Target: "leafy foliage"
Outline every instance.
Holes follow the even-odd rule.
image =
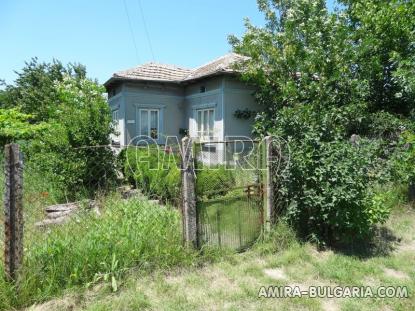
[[[303,235],[309,235],[318,241],[322,238],[326,241],[336,241],[340,239],[349,239],[353,236],[365,236],[373,224],[385,222],[390,212],[387,207],[381,204],[374,205],[372,199],[375,193],[373,185],[386,177],[382,175],[381,167],[384,163],[377,157],[384,150],[380,144],[360,140],[359,145],[341,141],[323,142],[316,138],[307,137],[307,142],[292,149],[290,167],[287,178],[279,190],[282,198],[289,203],[285,216],[297,229]]]
[[[0,99],[1,106],[5,108],[19,107],[23,113],[32,114],[32,122],[45,121],[51,117],[59,105],[59,95],[54,83],[62,82],[65,76],[70,76],[78,81],[86,78],[86,71],[85,67],[79,64],[70,64],[66,67],[59,61],[54,59],[52,63],[39,63],[37,58],[32,58],[24,67],[21,72],[17,72],[18,76],[14,85],[7,85]]]
[[[6,144],[20,140],[24,140],[32,138],[47,129],[47,125],[43,123],[35,124],[31,124],[28,122],[32,116],[20,112],[18,109],[14,108],[15,109],[0,109],[0,146],[4,146]]]
[[[180,186],[181,182],[180,169],[180,157],[164,149],[157,146],[150,146],[148,150],[144,145],[142,148],[138,147],[133,147],[129,148],[124,151],[125,155],[121,156],[125,157],[124,170],[124,174],[130,183],[146,192],[149,196],[178,204],[180,199]]]
[[[415,53],[414,36],[415,20],[407,17],[415,15],[415,4],[411,1],[395,0],[391,1],[363,0],[351,1],[342,1],[346,6],[345,12],[348,19],[350,30],[350,36],[355,44],[354,62],[359,66],[355,66],[356,74],[359,80],[367,82],[367,101],[372,111],[386,111],[413,116],[414,110],[415,91],[414,84]]]
[[[27,151],[33,162],[37,163],[47,176],[51,178],[65,190],[68,198],[73,198],[76,194],[81,193],[90,195],[95,191],[99,189],[103,190],[115,181],[115,158],[108,146],[110,134],[114,131],[108,105],[103,95],[104,89],[89,79],[78,80],[68,76],[55,85],[59,104],[49,119],[50,128],[39,138],[30,142]]]
[[[257,27],[246,21],[246,32],[241,39],[231,36],[230,41],[235,51],[250,57],[241,66],[242,78],[257,87],[256,98],[265,110],[256,117],[255,133],[261,135],[276,135],[288,141],[291,152],[291,162],[286,172],[276,177],[281,189],[278,198],[286,206],[285,217],[304,235],[312,238],[319,242],[333,242],[339,239],[346,239],[352,235],[365,236],[376,223],[385,221],[389,212],[387,206],[380,203],[382,195],[378,193],[378,184],[388,180],[391,156],[396,148],[401,132],[414,127],[413,111],[415,106],[413,92],[414,20],[406,17],[413,15],[414,5],[407,1],[343,1],[344,9],[329,13],[323,0],[258,0],[258,6],[265,16],[267,22],[265,27]],[[349,142],[351,135],[362,138],[357,146]]]
[[[414,185],[415,183],[415,132],[410,131],[406,131],[402,133],[400,143],[400,152],[395,154],[394,161],[394,168],[398,178]]]

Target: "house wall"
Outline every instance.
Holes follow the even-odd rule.
[[[212,77],[198,82],[187,85],[184,90],[185,98],[186,116],[186,120],[188,120],[187,128],[188,128],[190,137],[197,137],[196,110],[200,109],[211,108],[215,108],[215,123],[214,125],[215,131],[214,135],[216,140],[223,140],[224,136],[223,111],[223,77]],[[200,91],[201,86],[205,87],[206,91],[202,93]]]
[[[179,86],[166,84],[136,83],[126,83],[122,93],[125,99],[125,111],[127,116],[125,126],[126,131],[125,138],[127,144],[131,142],[135,137],[139,135],[139,121],[138,110],[141,108],[151,108],[160,109],[159,122],[159,128],[160,134],[157,143],[164,144],[167,136],[179,136],[179,128],[186,128],[183,91],[183,88]]]
[[[233,136],[241,136],[252,137],[252,128],[254,121],[253,117],[247,120],[237,118],[233,115],[237,109],[242,110],[247,109],[251,111],[260,111],[260,108],[256,102],[253,95],[254,89],[253,87],[249,86],[235,78],[227,75],[224,79],[224,92],[223,96],[224,100],[224,136],[229,139]]]
[[[124,126],[125,124],[125,110],[124,99],[123,95],[121,91],[122,87],[119,87],[119,92],[114,96],[108,99],[108,102],[110,107],[111,113],[115,110],[118,110],[118,114],[119,120],[118,118],[119,126],[119,131],[118,135],[112,135],[111,139],[114,141],[123,145],[125,140]]]
[[[126,82],[121,84],[116,94],[108,99],[111,110],[118,109],[120,134],[119,138],[120,144],[127,145],[139,134],[139,128],[138,109],[143,108],[160,108],[160,120],[159,129],[161,134],[157,142],[163,145],[167,136],[176,136],[180,139],[180,128],[188,129],[191,137],[197,137],[196,114],[196,109],[215,108],[215,140],[222,141],[227,137],[238,136],[251,136],[253,119],[247,120],[235,118],[234,114],[237,109],[259,110],[252,94],[254,89],[230,76],[217,76],[186,85],[182,85],[142,82]],[[201,92],[201,86],[205,87],[205,92]]]

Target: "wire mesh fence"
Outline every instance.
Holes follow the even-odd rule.
[[[209,245],[235,249],[242,249],[248,246],[258,238],[262,231],[264,219],[264,187],[263,183],[264,173],[264,146],[258,141],[240,141],[212,142],[200,142],[195,144],[196,182],[196,200],[198,235],[198,246]]]
[[[181,147],[178,141],[162,145],[153,144],[135,145],[131,145],[124,150],[126,165],[126,177],[135,187],[140,189],[150,198],[166,204],[171,204],[176,207],[180,207],[181,201],[181,174],[182,156]]]
[[[24,165],[23,174],[23,211],[24,231],[23,244],[24,254],[19,276],[24,282],[30,280],[27,286],[39,287],[39,290],[49,290],[48,287],[84,284],[127,269],[143,265],[168,265],[180,262],[187,253],[183,250],[180,212],[169,205],[162,207],[158,204],[167,197],[163,195],[157,196],[160,201],[151,199],[156,198],[152,182],[149,188],[142,187],[143,172],[139,166],[129,177],[133,157],[128,160],[129,150],[119,150],[106,146],[87,146],[32,154],[23,150]],[[174,171],[174,177],[170,183],[178,189],[172,190],[180,199],[180,159],[170,160]],[[159,146],[159,154],[178,155],[172,146]],[[4,269],[4,230],[1,230],[2,259],[0,266]],[[161,183],[167,179],[160,176],[161,169],[156,169],[153,176]],[[1,194],[4,201],[4,173],[1,169]],[[130,153],[136,155],[137,148],[131,147]],[[4,213],[0,213],[1,224],[4,225]],[[153,161],[154,154],[150,153],[147,159]],[[32,287],[31,296],[39,291]],[[128,177],[134,181],[129,184]]]

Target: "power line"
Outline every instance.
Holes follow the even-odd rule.
[[[154,53],[148,30],[146,21],[144,15],[144,13],[142,5],[141,0],[138,0],[138,3],[140,10],[142,20],[147,39],[149,45],[153,60],[154,62],[155,58]]]
[[[133,44],[134,44],[137,61],[139,63],[140,63],[140,59],[136,42],[135,37],[135,36],[131,22],[130,17],[128,11],[127,5],[125,0],[123,0],[123,2],[124,6],[128,21],[130,31],[132,38]]]

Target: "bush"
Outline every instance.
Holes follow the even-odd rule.
[[[376,196],[375,187],[379,181],[386,178],[380,168],[384,166],[384,161],[378,159],[383,147],[378,143],[367,140],[361,140],[357,146],[347,142],[322,142],[314,138],[308,139],[297,145],[291,144],[291,154],[290,163],[285,178],[279,178],[280,194],[279,200],[286,202],[287,206],[285,217],[289,223],[293,224],[301,235],[321,243],[333,243],[338,240],[344,241],[367,235],[375,224],[384,222],[388,217],[390,208],[382,203],[382,196]]]
[[[31,163],[44,173],[45,177],[61,187],[65,194],[65,199],[75,199],[86,195],[91,196],[98,190],[105,190],[116,181],[115,164],[115,157],[108,146],[110,142],[110,135],[113,131],[112,121],[107,100],[102,96],[104,89],[90,80],[78,80],[68,77],[56,86],[59,101],[59,107],[50,118],[48,130],[37,136],[34,140],[30,141],[24,149]]]
[[[22,113],[19,109],[14,108],[12,109],[0,109],[0,147],[2,147],[6,144],[17,141],[30,139],[35,136],[38,135],[48,128],[46,123],[33,124],[29,123],[29,121],[32,117],[32,115]]]
[[[399,152],[395,152],[393,165],[395,175],[396,173],[396,178],[407,185],[408,189],[408,197],[409,201],[415,201],[415,133],[411,131],[406,131],[402,133]]]
[[[180,197],[181,176],[180,173],[180,157],[172,153],[164,151],[163,147],[151,146],[147,149],[146,147],[131,147],[122,152],[121,157],[125,158],[124,169],[125,176],[129,182],[142,190],[151,197],[178,204]]]

